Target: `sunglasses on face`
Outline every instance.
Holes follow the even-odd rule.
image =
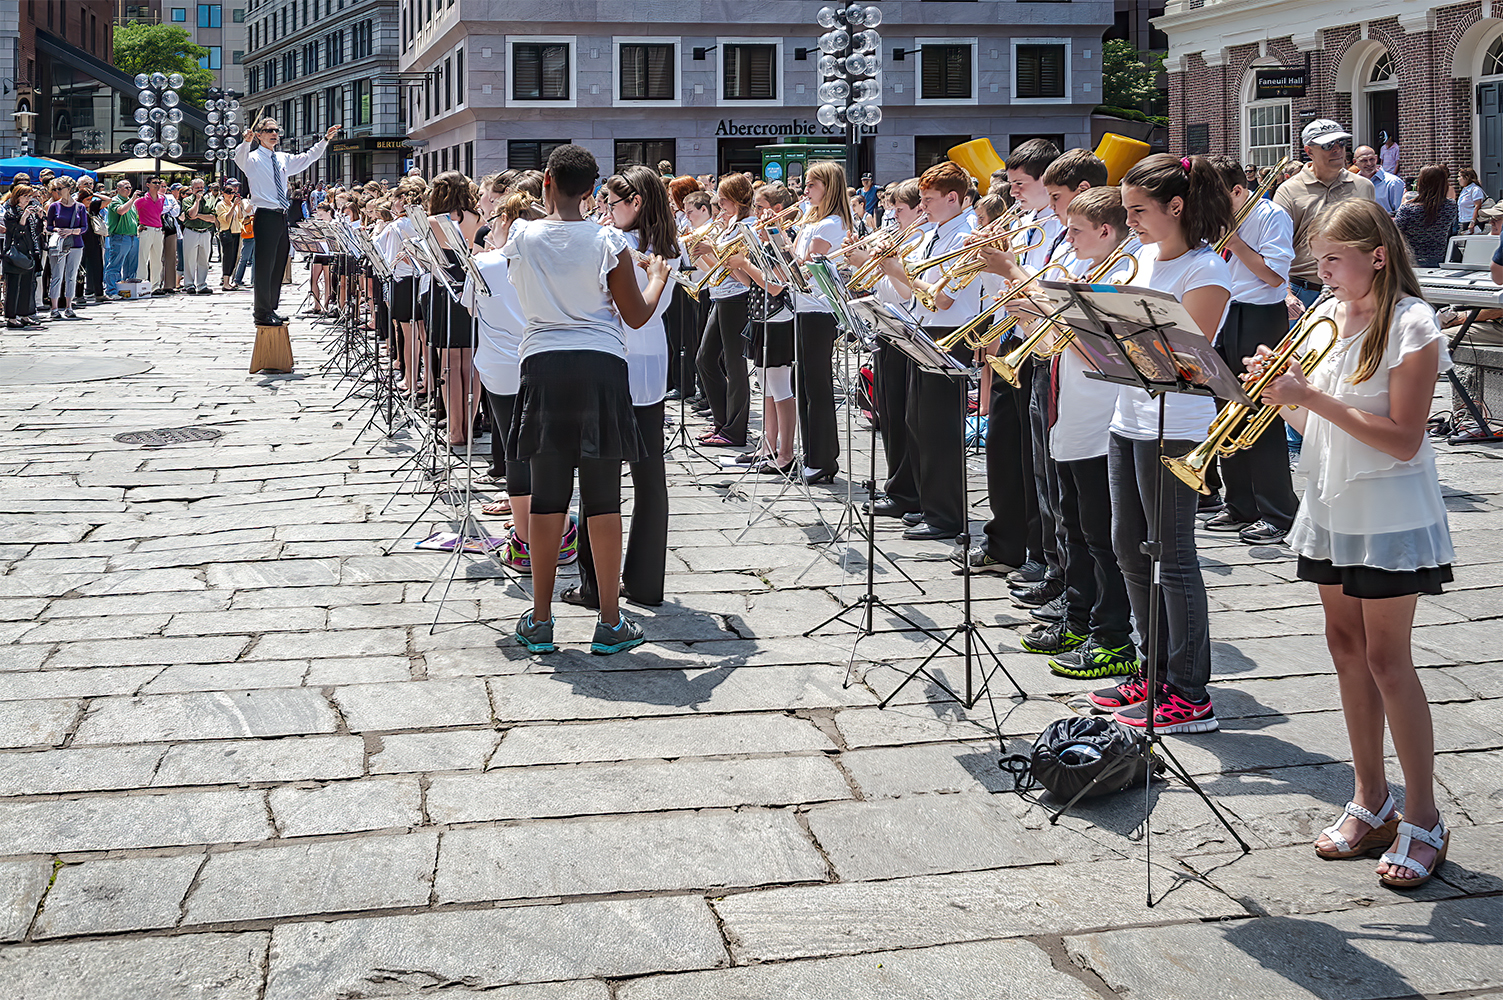
[[[1343,139],[1337,139],[1322,143],[1312,143],[1318,148],[1324,151],[1329,151],[1335,148],[1345,148],[1347,144],[1347,140]]]
[[[271,134],[275,135],[280,134],[280,129],[261,129],[262,134]]]

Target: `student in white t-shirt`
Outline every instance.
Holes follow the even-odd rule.
[[[1147,726],[1148,677],[1157,680],[1155,727],[1165,733],[1206,732],[1219,727],[1206,686],[1211,672],[1208,599],[1195,548],[1194,531],[1199,494],[1172,475],[1161,462],[1157,437],[1163,404],[1164,454],[1181,456],[1205,439],[1216,409],[1211,397],[1174,393],[1156,399],[1140,388],[1123,386],[1118,393],[1108,454],[1113,511],[1113,549],[1126,581],[1139,634],[1144,638],[1144,668],[1117,685],[1092,692],[1089,700],[1131,728]],[[1129,224],[1145,247],[1134,284],[1170,293],[1180,301],[1206,340],[1214,342],[1230,306],[1231,275],[1225,261],[1208,245],[1231,223],[1230,197],[1215,167],[1203,157],[1156,154],[1142,159],[1126,173],[1120,189]],[[1161,599],[1155,648],[1146,648],[1150,609],[1150,558],[1141,551],[1157,504],[1163,512],[1153,533],[1161,547]]]
[[[1256,352],[1258,345],[1276,346],[1288,331],[1286,300],[1290,267],[1294,258],[1293,220],[1285,210],[1269,199],[1259,199],[1227,244],[1229,268],[1232,276],[1231,306],[1216,347],[1235,375],[1246,371],[1241,359]],[[1281,543],[1292,524],[1298,504],[1291,481],[1283,421],[1276,420],[1251,448],[1237,450],[1218,459],[1226,507],[1204,523],[1207,531],[1236,533],[1246,544],[1265,545]],[[1243,167],[1228,156],[1210,156],[1230,193],[1234,213],[1241,210],[1250,196]]]
[[[658,257],[652,258],[650,283],[644,293],[635,277],[636,266],[620,231],[583,218],[579,203],[592,189],[599,169],[590,151],[568,143],[551,151],[544,183],[545,219],[514,223],[503,251],[527,323],[520,345],[522,381],[507,456],[530,462],[533,493],[531,509],[533,608],[517,622],[516,637],[532,652],[554,651],[552,600],[560,545],[578,468],[582,507],[590,512],[585,528],[592,536],[600,610],[591,651],[602,655],[623,651],[644,642],[642,627],[619,612],[621,551],[621,462],[638,460],[645,451],[632,409],[623,325],[642,326],[652,318],[667,280],[668,266]]]
[[[635,328],[623,323],[633,414],[645,448],[642,457],[630,463],[634,503],[621,574],[623,595],[636,603],[654,606],[663,604],[669,519],[669,502],[664,459],[664,400],[667,393],[669,348],[664,316],[673,299],[665,290],[647,322]],[[630,249],[669,260],[678,259],[680,247],[666,186],[658,173],[642,165],[635,165],[606,179],[602,187],[611,224],[624,235]],[[565,591],[561,599],[588,607],[600,606],[595,583],[593,552],[587,535],[582,537],[579,545],[580,585]],[[633,269],[639,286],[645,294],[652,278],[644,266]],[[591,513],[587,506],[581,511],[586,521]]]

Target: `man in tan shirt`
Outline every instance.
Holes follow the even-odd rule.
[[[1309,249],[1309,229],[1323,210],[1341,201],[1355,198],[1376,199],[1375,188],[1371,181],[1347,170],[1346,155],[1352,136],[1331,119],[1316,119],[1302,129],[1302,144],[1309,161],[1300,172],[1284,181],[1275,192],[1274,201],[1293,218],[1295,257],[1290,270],[1290,293],[1306,307],[1315,300],[1322,287],[1316,262]]]

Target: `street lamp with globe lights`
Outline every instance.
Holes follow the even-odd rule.
[[[820,105],[816,117],[823,127],[844,127],[847,137],[847,178],[856,178],[859,134],[862,127],[875,127],[881,120],[881,35],[875,30],[882,21],[882,11],[873,4],[849,0],[841,6],[825,6],[819,10],[816,21],[825,32],[818,39],[819,60],[817,65],[822,81],[817,90]]]
[[[156,171],[160,174],[160,163],[163,156],[180,157],[183,152],[180,136],[180,126],[184,118],[179,90],[185,83],[183,75],[175,72],[170,74],[156,73],[138,73],[133,81],[139,90],[134,118],[138,125],[134,154],[138,158],[153,157]]]
[[[206,157],[215,164],[216,178],[223,175],[226,163],[233,155],[233,150],[240,136],[239,115],[240,111],[239,92],[227,89],[211,88],[207,91],[205,105],[205,116],[208,123],[205,127]]]

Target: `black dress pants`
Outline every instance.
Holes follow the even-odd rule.
[[[731,442],[739,445],[746,443],[750,413],[750,385],[742,334],[747,324],[747,293],[743,292],[714,301],[697,358],[697,368],[716,429]]]
[[[1038,507],[1042,547],[1047,579],[1061,579],[1063,575],[1062,536],[1058,515],[1059,479],[1057,466],[1050,455],[1048,444],[1050,383],[1050,364],[1034,363],[1028,413],[1031,430],[1032,470]]]
[[[256,252],[253,267],[253,318],[258,325],[270,325],[279,307],[283,278],[290,250],[286,214],[280,211],[257,208],[254,217]]]
[[[803,312],[796,316],[797,347],[795,361],[795,380],[798,420],[803,429],[804,459],[806,465],[815,470],[837,469],[840,450],[835,409],[833,378],[833,349],[836,336],[836,328],[833,313]]]
[[[906,417],[910,435],[909,458],[914,470],[920,507],[929,526],[948,531],[962,531],[968,524],[963,476],[967,384],[965,379],[923,371],[915,365],[909,382]],[[926,331],[937,341],[951,331],[946,328]]]
[[[917,511],[919,507],[918,491],[909,455],[910,437],[906,415],[909,383],[913,362],[899,349],[883,342],[874,353],[874,372],[877,395],[877,414],[886,462],[887,477],[882,489],[888,498],[903,511]]]
[[[642,459],[629,465],[632,482],[633,504],[622,566],[622,583],[631,599],[639,603],[657,605],[663,602],[669,515],[669,506],[664,459],[664,403],[632,408],[646,450]],[[580,592],[592,604],[599,598],[588,534],[589,508],[581,504],[582,529],[579,534]]]
[[[83,235],[84,244],[82,262],[82,275],[85,293],[97,297],[104,296],[103,278],[104,272],[103,237],[92,233],[87,233]],[[71,300],[75,291],[70,289],[66,291]]]
[[[1131,644],[1131,609],[1125,581],[1112,548],[1112,511],[1107,457],[1103,455],[1095,458],[1058,463],[1060,490],[1059,518],[1065,537],[1064,565],[1068,626],[1078,634],[1090,634],[1099,645],[1115,648]]]
[[[1250,522],[1265,520],[1278,529],[1288,532],[1297,511],[1298,502],[1292,486],[1283,419],[1275,418],[1273,422],[1250,448],[1218,458],[1227,510],[1239,521]],[[1259,345],[1276,346],[1285,335],[1288,322],[1284,304],[1257,305],[1233,301],[1217,349],[1235,375],[1246,373],[1243,357],[1254,355]]]
[[[1029,556],[1030,528],[1034,539],[1034,551],[1038,550],[1037,500],[1032,487],[1032,450],[1025,451],[1028,441],[1028,390],[1016,388],[994,374],[991,385],[985,450],[988,495],[991,518],[984,527],[986,553],[1006,565],[1021,566]]]

